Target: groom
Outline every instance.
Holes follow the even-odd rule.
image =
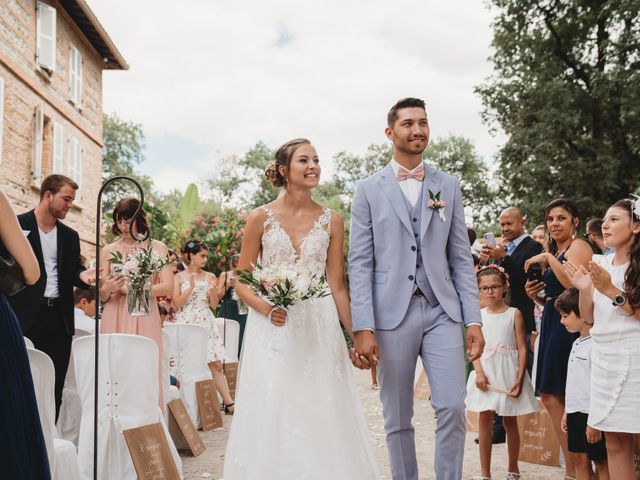
[[[355,346],[353,364],[362,369],[377,364],[393,480],[418,480],[418,471],[412,422],[414,378],[418,356],[422,360],[432,391],[431,401],[437,417],[435,460],[435,471],[438,480],[461,480],[465,433],[465,355],[461,321],[467,326],[467,351],[473,360],[479,358],[484,347],[477,287],[465,221],[460,186],[456,178],[423,163],[422,155],[429,141],[429,129],[424,100],[407,98],[397,102],[388,113],[386,135],[394,144],[394,157],[386,167],[357,184],[351,208],[351,230],[349,258],[349,275]]]

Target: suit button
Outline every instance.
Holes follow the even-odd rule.
[[[420,264],[418,264],[417,263],[416,268],[419,268],[420,266]]]
[[[413,218],[413,220],[412,218],[413,222],[417,222],[417,218]]]
[[[418,237],[418,233],[414,233],[414,237],[417,238]]]
[[[412,281],[414,280],[414,276],[413,275],[409,275],[408,278],[408,279]]]
[[[411,246],[411,250],[414,251],[416,251],[416,247],[415,246]]]

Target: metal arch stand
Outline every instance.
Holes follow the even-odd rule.
[[[144,204],[144,192],[139,182],[132,178],[127,176],[116,176],[106,180],[102,185],[97,196],[96,221],[96,265],[95,263],[96,279],[95,285],[96,293],[95,336],[94,380],[94,427],[93,436],[93,479],[97,480],[97,470],[98,460],[97,456],[98,448],[98,390],[99,338],[100,306],[100,260],[101,226],[101,202],[103,192],[108,185],[119,180],[129,181],[135,185],[139,191],[140,195],[140,205],[133,216],[134,220],[140,213]],[[135,223],[133,221],[130,226],[130,232],[133,238],[135,236],[133,231]],[[142,241],[149,237],[148,231]]]

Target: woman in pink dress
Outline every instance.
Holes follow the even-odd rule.
[[[168,255],[168,250],[165,244],[156,240],[147,240],[142,243],[131,237],[130,228],[134,214],[139,206],[139,200],[135,198],[124,198],[119,201],[113,211],[113,233],[120,238],[102,249],[100,263],[103,277],[101,281],[100,298],[104,305],[100,333],[118,333],[139,335],[152,339],[158,346],[158,363],[160,402],[162,406],[162,383],[161,379],[162,365],[162,326],[157,303],[155,299],[159,296],[171,296],[173,283],[173,274],[169,265],[153,277],[151,312],[149,316],[131,317],[128,312],[126,278],[112,273],[109,259],[112,253],[117,251],[121,252],[124,258],[135,250],[149,246],[163,256]],[[149,230],[145,212],[141,211],[134,223],[133,230],[134,235],[145,235]]]

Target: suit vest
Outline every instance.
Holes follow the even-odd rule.
[[[421,241],[420,237],[422,216],[422,210],[423,195],[422,188],[414,208],[403,193],[403,198],[411,219],[411,224],[413,228],[414,237],[417,247],[417,257],[414,276],[416,288],[419,288],[431,306],[439,305],[439,303],[432,289],[423,263]]]

